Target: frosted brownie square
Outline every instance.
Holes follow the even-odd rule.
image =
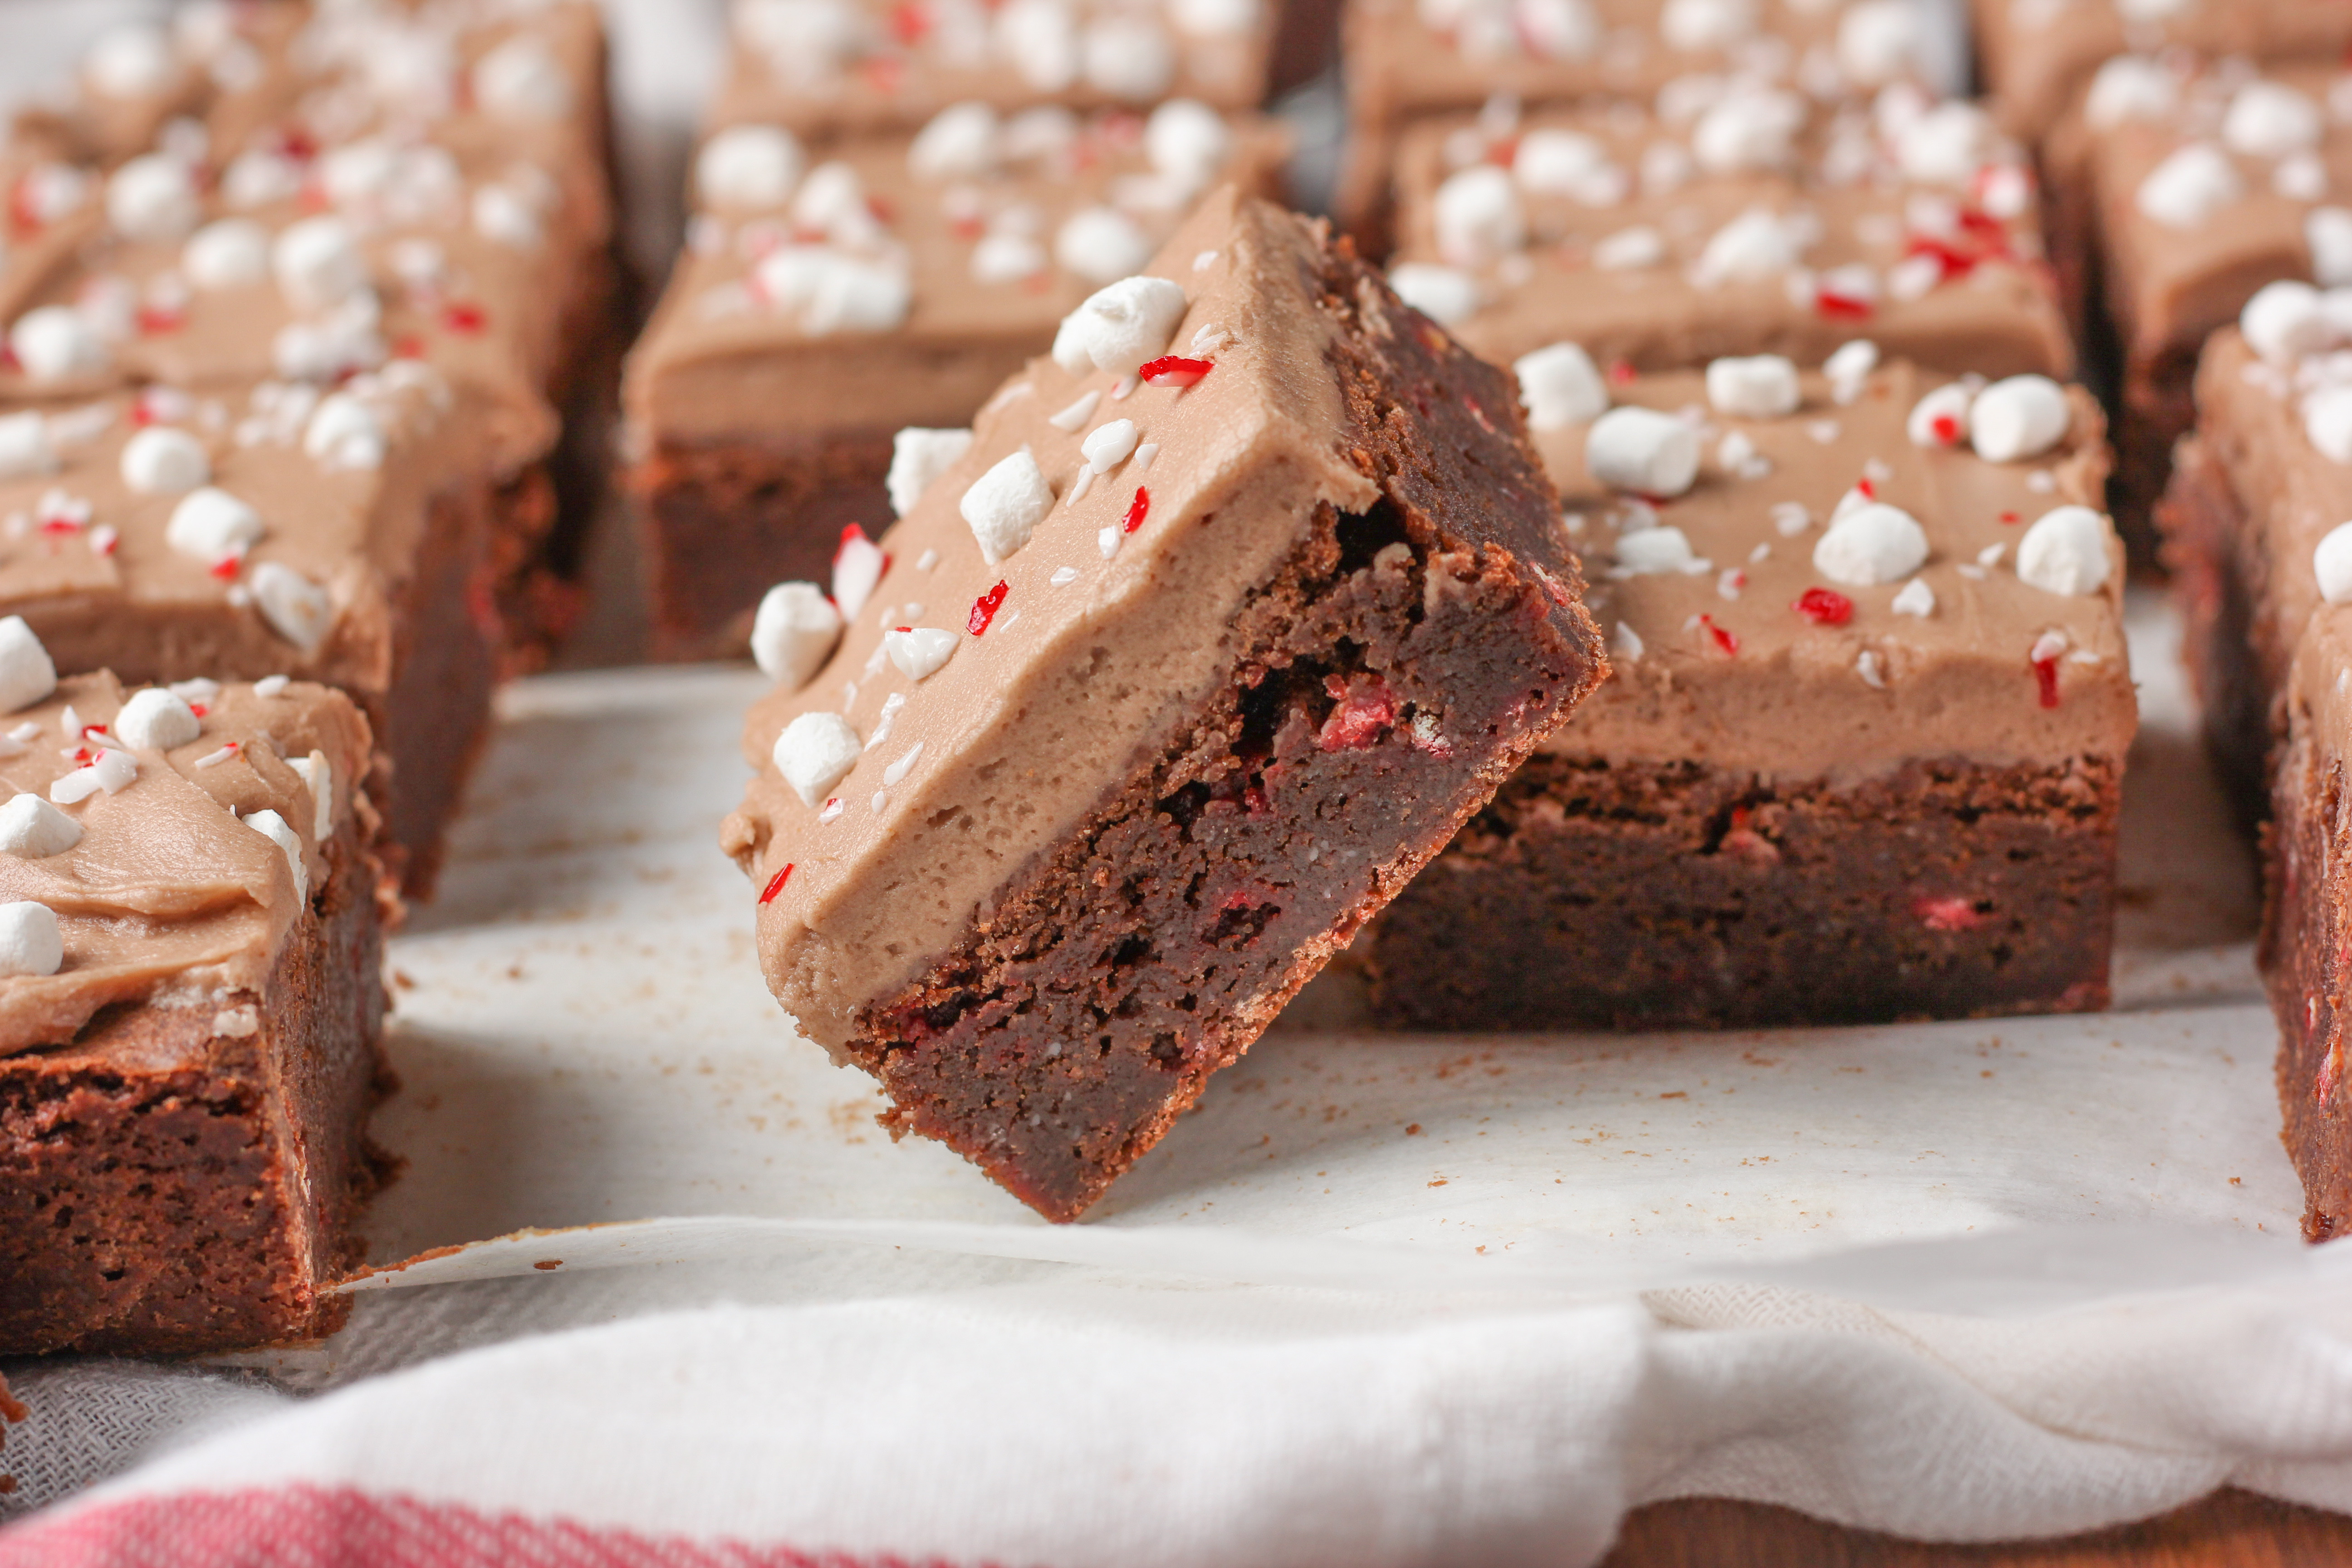
[[[375,821],[362,785],[372,751],[366,722],[345,697],[318,685],[198,681],[134,690],[106,672],[71,678],[44,692],[47,659],[21,622],[0,619],[0,700],[6,708],[0,807],[0,1354],[63,1351],[181,1355],[321,1334],[340,1315],[329,1285],[356,1257],[349,1224],[378,1171],[362,1131],[382,1078],[379,870],[371,854]]]
[[[886,486],[898,430],[965,426],[990,392],[1051,342],[1058,321],[1093,289],[1140,268],[1207,188],[1229,181],[1255,195],[1276,191],[1288,140],[1272,122],[1178,100],[1143,116],[1040,108],[1005,116],[977,103],[950,108],[913,137],[877,137],[812,154],[782,125],[740,125],[716,133],[699,153],[691,243],[629,364],[625,391],[635,458],[625,478],[640,519],[657,652],[674,656],[740,655],[760,593],[776,580],[824,577],[845,526],[877,533],[907,499]]]
[[[1936,101],[1906,86],[1887,89],[1872,102],[1828,109],[1783,86],[1713,80],[1674,83],[1654,99],[1532,112],[1516,120],[1426,121],[1405,132],[1400,162],[1399,244],[1391,276],[1402,294],[1448,324],[1474,350],[1501,363],[1559,340],[1581,343],[1601,363],[1650,370],[1685,368],[1718,355],[1779,353],[1811,364],[1862,331],[1893,354],[1984,375],[2069,372],[2072,351],[2043,262],[2032,175],[2023,153],[1971,104]]]
[[[1602,674],[1598,637],[1577,598],[1581,584],[1506,380],[1404,305],[1318,225],[1224,191],[1209,199],[1142,274],[1096,294],[982,413],[968,447],[929,484],[858,579],[835,579],[841,623],[814,584],[780,587],[754,640],[781,686],[751,712],[744,746],[758,773],[723,838],[758,895],[759,948],[769,984],[807,1037],[877,1077],[893,1102],[886,1124],[943,1140],[1049,1219],[1077,1216],[1255,1040],[1283,1005],[1423,865]]]
[[[1863,343],[1842,352],[1826,376],[1771,357],[1736,359],[1608,387],[1572,344],[1521,363],[1536,437],[1594,582],[1587,601],[1610,637],[1612,674],[1377,922],[1369,954],[1378,1011],[1394,1024],[1447,1030],[1777,1026],[2095,1009],[2107,1001],[2119,784],[2137,716],[2122,626],[2122,552],[2097,505],[2105,462],[2096,405],[2037,375],[1984,384],[1885,363]]]

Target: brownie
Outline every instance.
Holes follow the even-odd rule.
[[[668,657],[740,656],[761,591],[775,581],[824,576],[845,526],[877,534],[894,514],[886,484],[899,428],[966,426],[991,390],[1050,345],[1058,321],[1091,291],[1141,267],[1213,180],[1268,195],[1278,187],[1287,137],[1270,121],[1178,100],[1142,117],[1111,110],[1081,119],[1055,107],[1003,115],[974,103],[950,109],[913,136],[869,138],[812,154],[782,125],[735,126],[710,138],[697,159],[698,206],[688,250],[630,363],[625,391],[635,455],[625,479],[639,520],[657,653]]]
[[[885,1125],[941,1139],[1048,1219],[1076,1218],[1251,1044],[1285,1003],[1449,837],[1602,674],[1599,637],[1578,598],[1581,582],[1505,378],[1404,305],[1320,226],[1225,190],[1207,200],[1141,276],[1104,289],[982,412],[970,444],[886,537],[882,574],[827,655],[835,621],[813,585],[784,585],[763,659],[787,678],[750,716],[744,745],[758,774],[722,837],[759,895],[759,949],[769,984],[806,1037],[878,1078],[892,1102]]]
[[[372,751],[366,721],[341,693],[311,684],[191,682],[131,691],[109,672],[69,678],[43,696],[47,660],[21,622],[0,620],[0,700],[12,708],[0,771],[13,795],[0,809],[0,1355],[63,1351],[180,1354],[236,1349],[325,1332],[340,1316],[331,1280],[357,1258],[352,1215],[379,1171],[361,1130],[382,1082],[381,872],[371,852],[376,820],[362,784]]]
[[[1273,0],[738,0],[732,7],[729,58],[709,123],[774,123],[814,142],[915,131],[951,106],[975,102],[1006,112],[1045,104],[1081,111],[1122,108],[1139,111],[1171,97],[1196,100],[1225,110],[1253,110],[1265,100],[1281,6]],[[1291,76],[1313,62],[1304,45],[1289,68]]]
[[[1579,342],[1601,363],[1650,371],[1685,368],[1722,355],[1777,353],[1812,364],[1864,330],[1891,355],[1992,376],[2070,371],[2072,351],[2043,260],[2032,174],[2025,157],[1976,107],[1890,88],[1873,106],[1822,107],[1790,88],[1675,83],[1650,102],[1626,100],[1504,119],[1423,121],[1402,133],[1399,163],[1399,243],[1391,274],[1399,289],[1485,356],[1503,363],[1557,341]]]
[[[1349,114],[1349,145],[1336,211],[1353,231],[1383,247],[1389,238],[1387,210],[1398,135],[1414,120],[1488,108],[1496,113],[1608,98],[1643,99],[1677,79],[1699,92],[1733,83],[1790,86],[1818,100],[1863,99],[1887,84],[1916,76],[1920,44],[1916,20],[1904,0],[1860,0],[1845,7],[1787,0],[1348,0],[1341,22]]]
[[[1833,378],[1760,357],[1636,379],[1611,392],[1571,345],[1522,365],[1538,441],[1594,581],[1588,604],[1611,636],[1612,675],[1375,923],[1368,958],[1377,1014],[1392,1025],[1447,1030],[1786,1026],[2092,1009],[2107,1002],[2120,775],[2137,720],[2122,623],[2122,552],[2095,506],[2105,464],[2096,404],[2037,376],[1982,386],[1895,362],[1866,373],[1867,344],[1845,351]]]
[[[2122,57],[2103,67],[2087,97],[2076,142],[2053,140],[2053,193],[2088,218],[2065,236],[2063,270],[2083,277],[2094,331],[2113,333],[2117,355],[2115,419],[2117,468],[2113,505],[2137,552],[2150,544],[2149,510],[2165,487],[2175,442],[2195,424],[2193,388],[2200,350],[2265,283],[2289,278],[2339,285],[2352,276],[2352,133],[2342,118],[2352,106],[2352,79],[2335,65],[2273,65],[2258,77],[2241,60],[2202,68],[2179,59]]]

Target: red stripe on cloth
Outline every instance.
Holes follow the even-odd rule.
[[[348,1489],[296,1485],[223,1493],[139,1498],[98,1507],[47,1522],[37,1516],[0,1533],[0,1568],[474,1568],[519,1564],[530,1568],[949,1568],[940,1559],[827,1552],[666,1535],[529,1518]]]

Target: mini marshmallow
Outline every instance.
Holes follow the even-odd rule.
[[[573,98],[572,84],[541,39],[526,33],[511,37],[485,54],[473,67],[471,79],[475,101],[492,114],[509,119],[556,121],[570,111]]]
[[[49,436],[46,418],[37,411],[28,410],[0,416],[0,479],[37,477],[54,472],[58,464],[58,455]]]
[[[360,399],[346,393],[334,393],[320,400],[304,426],[301,445],[305,453],[328,469],[372,470],[381,467],[386,454],[386,437],[377,414]]]
[[[844,628],[843,616],[814,583],[789,582],[773,585],[764,595],[756,613],[750,640],[754,661],[761,672],[788,690],[797,690],[813,678],[832,652]]]
[[[1601,416],[1591,426],[1587,437],[1586,466],[1596,482],[1649,496],[1668,497],[1683,494],[1695,481],[1700,458],[1699,440],[1693,426],[1673,416],[1637,406],[1621,406]]]
[[[1134,421],[1123,418],[1108,422],[1089,433],[1081,443],[1081,449],[1090,468],[1097,473],[1109,472],[1132,453],[1139,437]]]
[[[887,564],[888,556],[859,530],[845,532],[836,549],[831,574],[832,595],[845,621],[854,619],[866,603]]]
[[[2352,211],[2340,206],[2321,206],[2310,211],[2305,218],[2305,235],[2312,258],[2315,280],[2326,289],[2352,286]]]
[[[180,269],[186,281],[196,289],[210,290],[247,286],[260,282],[268,276],[269,237],[260,224],[246,218],[226,218],[205,226],[194,233],[183,247]]]
[[[2258,79],[2242,86],[2232,98],[2222,121],[2221,137],[2227,148],[2250,157],[2274,159],[2317,145],[2324,126],[2319,106],[2303,93],[2282,83]]]
[[[894,266],[842,257],[823,271],[803,313],[803,329],[814,337],[838,331],[887,331],[902,324],[911,305],[911,287],[906,277]]]
[[[2106,518],[2088,507],[2071,505],[2053,509],[2032,525],[2019,543],[2016,564],[2018,578],[2032,586],[2055,595],[2082,595],[2096,592],[2110,577],[2111,564],[2108,547],[2111,532]]]
[[[1234,37],[1246,33],[1255,26],[1262,12],[1257,0],[1171,0],[1169,8],[1171,20],[1180,32],[1196,37]]]
[[[1933,615],[1937,602],[1933,590],[1924,578],[1915,577],[1895,595],[1890,605],[1894,612],[1924,618]]]
[[[2171,117],[2179,103],[2179,85],[2173,73],[2158,61],[2143,57],[2126,55],[2108,59],[2096,72],[2085,100],[2084,115],[2092,127],[2105,131],[2130,120],[2162,121]]]
[[[808,806],[817,807],[830,789],[848,774],[857,762],[861,738],[841,716],[828,712],[807,712],[795,717],[777,738],[771,757],[784,780]]]
[[[176,505],[167,523],[164,539],[172,548],[210,564],[230,556],[239,556],[263,537],[266,531],[257,512],[248,504],[217,487],[205,486],[190,491]]]
[[[1164,355],[1187,307],[1182,287],[1167,279],[1145,276],[1127,277],[1098,289],[1061,322],[1053,347],[1053,358],[1065,369],[1079,374],[1093,367],[1118,375],[1131,374],[1147,362]]]
[[[44,904],[32,901],[0,902],[0,977],[54,975],[62,965],[64,955],[60,927],[55,913]]]
[[[128,747],[143,750],[167,750],[196,740],[202,725],[188,702],[166,689],[148,688],[136,692],[126,700],[110,727],[111,732]]]
[[[1830,354],[1823,363],[1823,373],[1831,384],[1833,401],[1843,405],[1853,402],[1858,397],[1867,378],[1879,363],[1880,353],[1876,344],[1870,340],[1857,339],[1847,342]]]
[[[1231,153],[1231,132],[1223,118],[1202,102],[1179,98],[1158,105],[1146,121],[1144,141],[1146,154],[1154,169],[1194,190],[1205,187],[1227,161]]]
[[[1710,569],[1711,563],[1696,556],[1684,531],[1674,526],[1659,526],[1622,533],[1614,543],[1613,555],[1618,570],[1632,575],[1645,575],[1675,574],[1696,574]]]
[[[1518,383],[1520,399],[1533,430],[1550,430],[1591,422],[1608,410],[1611,401],[1603,377],[1582,346],[1570,342],[1558,342],[1519,357],[1513,365]]]
[[[271,268],[282,291],[299,310],[323,310],[341,303],[368,285],[368,265],[348,225],[333,216],[319,216],[298,221],[278,233],[271,249]]]
[[[1779,168],[1790,163],[1795,136],[1806,119],[1805,103],[1795,95],[1782,90],[1737,89],[1712,105],[1700,117],[1691,132],[1691,151],[1699,168],[1719,174]]]
[[[1837,583],[1852,586],[1867,586],[1895,582],[1911,575],[1927,559],[1928,542],[1918,521],[1901,509],[1881,502],[1867,502],[1843,510],[1818,540],[1811,557],[1815,569]]]
[[[1055,497],[1033,456],[1025,449],[1008,455],[971,485],[960,503],[960,512],[970,526],[989,565],[999,564],[1026,544],[1036,527],[1051,510]]]
[[[1599,44],[1603,29],[1589,0],[1515,0],[1511,9],[1516,33],[1536,55],[1548,59],[1581,59],[1589,57]]]
[[[927,488],[969,449],[973,435],[970,428],[904,427],[894,435],[892,458],[885,485],[895,515],[902,517],[911,510]]]
[[[1793,413],[1802,401],[1797,371],[1792,362],[1778,354],[1718,357],[1708,363],[1704,376],[1709,403],[1717,413],[1747,418],[1780,417]]]
[[[326,840],[332,832],[334,816],[333,778],[331,763],[323,752],[314,749],[304,758],[287,758],[289,767],[301,779],[313,802],[312,839],[316,842]]]
[[[2315,574],[2323,597],[2328,604],[2341,604],[2352,600],[2352,521],[2337,525],[2325,535],[2315,549],[2313,561]]]
[[[1866,0],[1849,7],[1840,20],[1835,44],[1837,65],[1854,84],[1866,88],[1883,87],[1914,69],[1918,39],[1912,6],[1906,0]]]
[[[705,143],[695,160],[695,184],[700,198],[709,205],[737,208],[779,208],[790,201],[803,167],[803,156],[798,142],[786,131],[772,125],[740,125],[717,133]]]
[[[275,810],[260,810],[242,817],[244,824],[271,840],[283,853],[298,899],[308,899],[309,874],[301,840],[290,825]]]
[[[2264,286],[2249,300],[2240,314],[2240,328],[2249,346],[2263,359],[2275,363],[2290,361],[2326,349],[2335,333],[2320,290],[2298,280],[2277,280]]]
[[[920,626],[903,629],[893,628],[884,634],[883,647],[891,664],[908,679],[919,681],[936,672],[952,657],[960,640],[957,634],[950,630]]]
[[[58,685],[55,667],[45,647],[20,615],[0,618],[0,712],[15,712],[48,697]]]
[[[1978,455],[1990,462],[2003,463],[2036,458],[2054,448],[2066,436],[2071,425],[2071,409],[2063,388],[2048,377],[2030,374],[2009,377],[1992,384],[1977,395],[1968,412],[1970,441]]]
[[[1775,278],[1798,265],[1804,248],[1792,226],[1769,209],[1754,208],[1726,224],[1710,238],[1695,268],[1696,276],[1703,286],[1713,287],[1730,281],[1754,281]]]
[[[484,238],[515,250],[534,251],[544,242],[543,228],[538,215],[522,196],[503,184],[486,184],[476,189],[469,204],[473,230]]]
[[[1896,163],[1906,179],[1920,184],[1965,186],[1976,176],[1998,142],[1990,118],[1978,106],[1961,101],[1945,101],[1906,123],[1895,136]]]
[[[2352,465],[2352,386],[2338,385],[2326,387],[2310,395],[2304,403],[2303,410],[2305,437],[2314,448],[2335,462]]]
[[[1437,247],[1445,263],[1464,267],[1482,266],[1522,247],[1527,241],[1526,218],[1509,174],[1496,165],[1482,163],[1452,174],[1436,190],[1433,209]]]
[[[120,459],[120,472],[124,484],[134,492],[154,495],[181,495],[208,483],[212,476],[208,454],[201,441],[186,431],[164,426],[151,426],[133,434],[122,448]]]
[[[249,582],[253,601],[265,621],[282,637],[306,653],[314,650],[325,639],[334,622],[334,609],[328,591],[281,563],[265,561],[254,569]]]
[[[2192,142],[2179,149],[2144,178],[2136,195],[2136,206],[2144,216],[2168,227],[2186,230],[2200,227],[2221,209],[2240,200],[2246,194],[2243,180],[2227,155],[2209,143]]]
[[[1666,246],[1663,236],[1653,226],[1637,225],[1612,233],[1595,243],[1590,255],[1593,265],[1599,270],[1639,270],[1655,266],[1666,258]]]
[[[1148,235],[1127,215],[1107,206],[1091,206],[1071,215],[1056,232],[1053,249],[1056,263],[1084,279],[1100,286],[1129,276],[1149,263],[1154,247]]]
[[[98,37],[80,61],[83,79],[99,94],[118,99],[143,98],[162,91],[171,84],[175,68],[172,42],[162,28],[148,23],[122,23],[109,28]]]
[[[952,104],[938,112],[914,137],[908,153],[908,171],[919,179],[936,181],[986,175],[996,167],[1002,155],[998,116],[992,107],[977,100]]]
[[[974,245],[969,269],[974,280],[983,284],[1000,284],[1022,281],[1044,270],[1049,260],[1044,247],[1026,236],[1013,233],[997,232],[985,235]]]
[[[1754,0],[1667,0],[1658,17],[1659,35],[1669,48],[1689,52],[1725,50],[1752,36],[1758,27]]]
[[[1520,188],[1533,193],[1570,196],[1591,205],[1612,205],[1623,197],[1625,178],[1610,160],[1605,147],[1597,138],[1580,132],[1552,127],[1529,131],[1520,141],[1511,163],[1511,177]]]
[[[133,241],[160,244],[177,242],[194,228],[202,215],[198,195],[187,167],[176,159],[162,153],[149,153],[127,160],[108,180],[104,202],[110,224],[118,233]]]
[[[43,858],[71,849],[83,837],[79,824],[37,794],[28,791],[17,794],[0,805],[0,851],[23,858]]]
[[[70,307],[48,304],[27,311],[10,327],[7,344],[29,380],[38,383],[66,379],[103,371],[110,361],[107,349],[94,328]]]
[[[1444,326],[1458,325],[1475,313],[1481,301],[1478,282],[1470,273],[1454,268],[1421,263],[1403,263],[1391,268],[1389,283],[1402,301]]]

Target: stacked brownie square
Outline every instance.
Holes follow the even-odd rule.
[[[351,1250],[346,1221],[373,1172],[360,1130],[381,1076],[379,942],[398,889],[427,890],[500,674],[541,658],[569,616],[580,514],[557,491],[603,463],[563,447],[566,413],[608,401],[617,326],[600,19],[591,5],[189,7],[172,26],[109,33],[91,52],[73,100],[19,119],[5,145],[10,237],[0,275],[0,1352],[75,1347],[192,1352],[316,1332],[332,1320],[326,1288]],[[593,414],[572,432],[593,449]]]

